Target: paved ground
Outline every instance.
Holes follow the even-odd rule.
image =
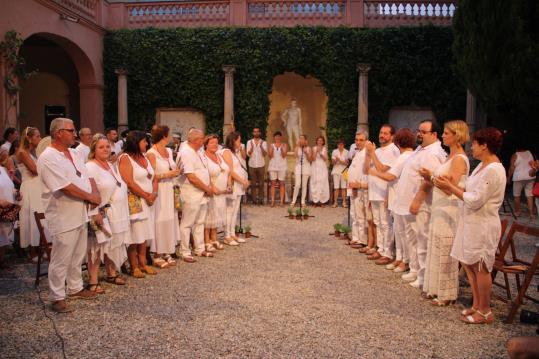
[[[195,264],[181,264],[175,269],[162,270],[157,276],[141,280],[130,279],[126,287],[115,287],[105,283],[106,294],[91,302],[71,302],[77,311],[66,315],[56,315],[47,309],[46,314],[52,318],[64,340],[66,356],[70,358],[105,357],[201,358],[216,357],[294,357],[427,358],[480,358],[505,357],[504,345],[508,338],[518,335],[534,335],[536,327],[518,324],[506,325],[501,322],[507,310],[502,302],[494,301],[497,320],[492,326],[468,326],[458,321],[460,305],[448,308],[433,308],[420,298],[418,290],[402,283],[397,275],[376,266],[340,241],[328,236],[332,224],[342,220],[345,215],[345,209],[313,209],[314,218],[301,222],[284,219],[285,209],[257,207],[246,209],[248,222],[261,237],[237,248],[228,248],[212,259],[203,259]],[[62,356],[61,344],[32,287],[33,268],[26,264],[18,264],[12,271],[0,273],[0,358],[20,357],[55,358]],[[470,300],[469,291],[464,288],[461,303]],[[45,299],[47,286],[45,282],[40,288]]]

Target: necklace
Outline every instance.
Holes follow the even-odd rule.
[[[137,156],[135,157],[132,155],[129,156],[141,167],[146,170],[147,174],[147,176],[146,177],[151,180],[152,179],[152,175],[150,173],[148,169],[149,165],[148,161],[146,160],[144,156]],[[143,160],[144,160],[144,162],[140,161]],[[145,164],[142,164],[143,163]]]
[[[94,162],[103,169],[105,170],[115,179],[117,188],[118,187],[121,187],[121,183],[117,178],[112,169],[108,163],[94,158]]]

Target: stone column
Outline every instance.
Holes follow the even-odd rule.
[[[357,130],[363,129],[369,133],[368,112],[368,73],[371,67],[370,64],[360,63],[357,66],[357,70],[359,73],[359,80],[358,103],[358,119]]]
[[[120,132],[128,128],[128,109],[127,86],[127,76],[128,72],[124,69],[118,69],[114,71],[118,77],[118,131]]]
[[[231,132],[235,130],[234,119],[234,79],[235,65],[223,65],[222,68],[225,74],[224,103],[224,112],[223,135],[223,140]]]

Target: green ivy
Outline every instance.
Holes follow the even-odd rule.
[[[245,135],[254,127],[266,128],[270,105],[268,96],[271,91],[273,78],[288,70],[304,76],[310,75],[320,80],[328,97],[328,116],[327,131],[330,147],[340,136],[350,143],[356,130],[358,87],[357,63],[370,63],[369,84],[369,120],[372,131],[378,131],[379,125],[387,121],[389,109],[395,106],[412,106],[431,107],[439,119],[462,117],[465,109],[465,89],[455,76],[451,48],[453,39],[451,28],[426,26],[379,29],[367,29],[308,27],[258,29],[254,28],[195,28],[119,30],[108,32],[104,40],[105,112],[105,124],[114,126],[117,122],[117,80],[114,70],[120,68],[128,70],[128,95],[129,123],[131,128],[149,128],[154,121],[156,107],[194,107],[205,113],[208,132],[221,132],[223,120],[224,76],[221,65],[228,64],[236,65],[234,106],[236,127]]]

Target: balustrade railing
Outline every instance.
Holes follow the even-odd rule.
[[[447,0],[394,0],[390,1],[368,0],[364,0],[364,27],[380,27],[410,25],[417,25],[427,23],[432,23],[438,25],[450,25],[455,9],[455,1]]]
[[[100,0],[52,0],[56,3],[68,9],[76,14],[93,21],[97,21],[97,17],[98,1]]]
[[[302,25],[317,25],[336,26],[345,24],[345,0],[296,1],[292,0],[249,0],[247,7],[248,19],[247,24],[250,26],[259,26],[263,27],[270,26],[294,26],[299,23]]]

